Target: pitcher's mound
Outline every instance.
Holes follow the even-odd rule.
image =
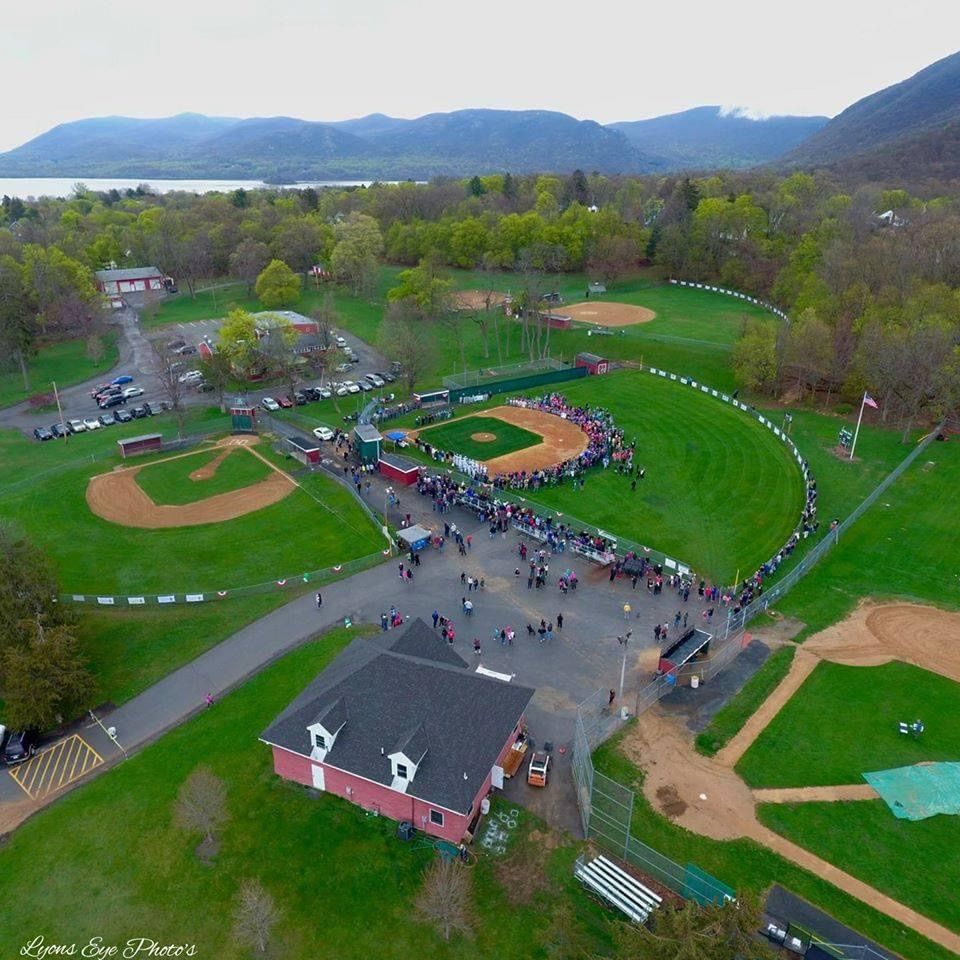
[[[606,327],[618,327],[648,322],[656,318],[655,312],[647,308],[623,303],[600,301],[587,301],[562,308],[562,313],[570,316],[574,321]]]
[[[497,440],[496,434],[485,431],[480,431],[471,434],[471,440],[478,442],[491,442]]]

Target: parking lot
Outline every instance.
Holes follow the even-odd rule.
[[[10,770],[10,777],[32,800],[40,800],[80,778],[103,763],[103,758],[83,737],[74,734],[58,742]]]

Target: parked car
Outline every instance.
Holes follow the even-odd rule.
[[[111,389],[113,385],[108,383],[103,383],[91,389],[90,394],[91,398],[96,399],[97,396]]]
[[[342,373],[347,372],[351,369],[350,362],[345,362],[340,364],[336,366],[336,371]]]
[[[274,412],[280,409],[280,404],[274,399],[270,397],[264,397],[261,402],[261,405],[264,410],[270,412]]]
[[[41,441],[46,441],[54,438],[54,434],[43,426],[34,428],[33,434],[35,438]]]
[[[351,363],[360,363],[360,357],[354,354],[350,354],[348,358]]]
[[[9,732],[6,727],[2,724],[0,724],[0,757],[2,757],[4,748],[5,748],[8,737]]]
[[[299,406],[307,404],[307,397],[303,391],[297,391],[292,394],[292,399],[295,404]]]
[[[129,375],[122,375],[115,378],[111,381],[111,384],[117,386],[132,383],[134,378]]]
[[[163,400],[155,401],[150,404],[153,413],[155,414],[159,412],[167,411],[171,409],[171,405],[169,401]]]
[[[109,426],[115,425],[117,421],[114,415],[110,413],[105,413],[98,418],[102,426],[106,427]]]
[[[63,438],[67,436],[69,432],[65,423],[59,422],[51,425],[50,430],[54,438]]]
[[[112,396],[108,396],[101,399],[98,404],[101,409],[106,409],[127,403],[127,397],[122,394],[117,394]]]
[[[311,402],[319,400],[319,392],[317,388],[311,387],[304,387],[302,392],[307,401]]]
[[[348,395],[348,387],[340,385],[342,386],[337,387],[335,391],[336,395],[340,397]]]
[[[361,392],[361,389],[359,385],[355,383],[350,383],[348,387],[348,392],[351,394],[356,394]]]
[[[130,412],[133,419],[141,419],[149,416],[151,412],[148,406],[145,404],[133,408]]]
[[[388,383],[392,383],[395,382],[396,378],[392,373],[388,372],[378,371],[378,376]]]
[[[178,377],[178,381],[181,383],[189,383],[198,381],[204,378],[201,371],[197,370],[190,370]]]
[[[365,379],[378,388],[385,386],[385,381],[377,374],[367,374]]]
[[[335,338],[336,345],[340,348],[346,347],[347,342],[343,336],[338,335]]]
[[[329,399],[332,397],[333,393],[331,389],[327,387],[325,387],[318,390],[320,399]]]
[[[27,730],[14,731],[9,734],[3,749],[3,762],[7,765],[13,765],[24,761],[35,755],[38,738],[36,730],[26,729]]]
[[[168,350],[173,351],[177,351],[186,346],[186,341],[183,339],[175,339],[168,342],[166,346]]]
[[[171,363],[170,362],[168,369],[171,374],[185,369],[187,365],[184,361],[176,361]]]
[[[83,421],[79,419],[72,419],[67,422],[67,426],[70,432],[74,434],[85,432],[86,428]]]
[[[101,424],[97,418],[90,417],[84,418],[83,423],[87,431],[93,431],[101,428]]]
[[[331,441],[334,437],[334,433],[329,427],[319,426],[312,431],[315,438],[322,441]]]
[[[115,418],[118,423],[127,423],[131,422],[133,418],[130,412],[124,409],[119,409],[114,413]]]
[[[177,352],[180,356],[186,356],[198,354],[198,347],[191,344],[187,344],[178,349]]]
[[[142,387],[136,386],[128,387],[123,390],[123,394],[124,398],[129,399],[143,395],[144,391]]]
[[[195,384],[196,391],[201,393],[206,392],[211,392],[216,388],[212,383],[202,380]]]
[[[294,405],[292,400],[286,396],[282,396],[284,397],[277,398],[277,402],[281,408],[286,409],[291,409]]]

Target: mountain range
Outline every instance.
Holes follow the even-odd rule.
[[[960,178],[960,56],[958,52],[929,66],[910,78],[862,99],[833,118],[786,116],[757,119],[713,105],[644,120],[602,124],[557,112],[472,109],[405,119],[378,114],[337,122],[309,121],[287,117],[245,119],[187,114],[161,119],[95,118],[62,124],[0,156],[0,176],[263,179],[269,182],[350,179],[426,179],[439,175],[460,176],[500,171],[569,173],[575,169],[613,173],[658,173],[765,165],[775,168],[829,168],[839,175],[879,181]]]
[[[744,167],[772,160],[827,123],[826,117],[780,117],[756,121],[711,106],[648,120],[606,125],[550,111],[463,110],[403,120],[376,113],[362,118],[327,123],[284,117],[239,119],[188,114],[154,120],[114,117],[93,118],[63,124],[0,156],[0,176],[121,177],[188,177],[262,179],[278,182],[319,179],[423,179],[442,174],[458,176],[497,171],[568,173],[575,169],[613,173],[640,173],[721,166]]]

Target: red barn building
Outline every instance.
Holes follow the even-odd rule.
[[[599,375],[606,374],[609,369],[609,361],[599,355],[587,352],[582,352],[577,354],[575,364],[576,367],[586,367],[589,375]]]
[[[424,621],[417,619],[399,633],[356,640],[277,717],[260,739],[272,747],[275,772],[286,779],[337,795],[366,809],[399,821],[409,821],[419,830],[458,844],[479,818],[481,801],[488,794],[494,776],[520,732],[524,712],[535,690],[476,674]]]

